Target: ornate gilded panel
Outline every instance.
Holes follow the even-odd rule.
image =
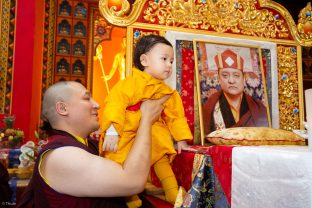
[[[312,40],[312,13],[311,2],[308,2],[306,7],[301,10],[299,15],[298,26],[299,35],[303,42],[311,42]],[[310,45],[312,45],[311,43]]]
[[[263,8],[254,0],[195,0],[197,1],[190,0],[186,1],[182,0],[140,0],[135,2],[132,12],[127,16],[126,15],[129,11],[129,6],[126,0],[122,1],[121,9],[116,12],[116,7],[113,6],[109,8],[108,1],[100,1],[100,9],[103,15],[111,20],[114,16],[113,23],[120,25],[127,25],[133,23],[137,17],[137,22],[161,25],[192,29],[208,30],[223,33],[232,33],[258,37],[275,38],[291,39],[288,26],[283,16],[276,11],[267,8]],[[143,7],[144,9],[139,16],[139,9]],[[127,19],[123,19],[122,17],[127,17]]]
[[[300,129],[300,113],[301,113],[299,109],[303,109],[303,106],[300,106],[299,97],[300,99],[300,93],[298,79],[299,76],[297,68],[297,50],[296,46],[284,46],[280,45],[277,47],[278,67],[278,75],[279,85],[278,83],[279,91],[279,100],[280,120],[280,128],[288,130],[295,129]]]
[[[253,36],[272,38],[290,38],[288,28],[283,18],[277,13],[267,9],[257,8],[257,4],[252,1],[247,0],[245,1],[229,0],[215,1],[194,1],[190,0],[186,1],[182,0],[171,1],[167,0],[161,0],[159,1],[149,1],[147,9],[144,12],[144,22],[151,23],[197,29],[201,29],[225,33],[223,32],[235,33]]]
[[[13,71],[13,64],[14,42],[15,15],[16,7],[15,5],[16,1],[14,0],[2,0],[0,4],[0,38],[1,36],[0,43],[1,50],[0,61],[0,113],[10,114],[11,110],[12,87]]]

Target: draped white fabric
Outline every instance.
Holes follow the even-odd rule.
[[[232,208],[289,208],[312,208],[312,151],[306,146],[270,146],[248,147],[237,147],[233,149],[232,156]]]

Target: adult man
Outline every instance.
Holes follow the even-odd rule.
[[[82,85],[76,82],[64,81],[52,85],[46,92],[43,99],[42,110],[42,114],[52,128],[48,144],[39,152],[32,179],[25,193],[20,205],[22,207],[29,199],[33,200],[35,207],[124,207],[124,201],[120,198],[112,198],[115,197],[126,196],[138,193],[143,189],[148,176],[151,150],[151,126],[154,121],[158,119],[163,108],[162,104],[168,97],[152,101],[145,101],[140,108],[142,115],[140,124],[134,144],[123,166],[101,157],[97,156],[98,152],[96,144],[87,138],[89,134],[99,128],[98,113],[99,105],[92,99],[89,91]]]
[[[204,131],[205,135],[215,130],[232,127],[264,126],[268,127],[268,120],[266,108],[261,101],[255,99],[244,92],[244,75],[243,71],[244,67],[244,62],[243,58],[231,50],[228,49],[223,52],[215,56],[215,61],[218,67],[218,73],[221,90],[213,94],[208,98],[207,102],[203,104],[203,117]]]

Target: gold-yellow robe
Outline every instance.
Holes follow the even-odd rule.
[[[157,99],[168,94],[172,96],[164,103],[164,110],[160,120],[155,122],[152,127],[152,147],[151,166],[166,154],[171,162],[176,154],[172,138],[176,141],[189,140],[193,137],[186,120],[182,101],[177,91],[168,86],[161,80],[156,79],[146,73],[134,68],[132,76],[118,82],[110,92],[105,101],[103,116],[103,121],[101,126],[104,132],[113,124],[120,137],[118,145],[118,149],[116,153],[108,151],[104,153],[104,156],[121,164],[124,162],[134,141],[135,136],[139,125],[141,114],[139,110],[135,111],[126,110],[127,108],[147,99]],[[103,141],[100,141],[100,154],[102,154],[102,145]]]

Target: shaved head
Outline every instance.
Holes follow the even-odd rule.
[[[85,138],[92,132],[98,129],[99,127],[98,110],[100,107],[96,101],[94,101],[89,90],[88,90],[80,83],[73,81],[61,81],[49,87],[45,92],[42,104],[42,116],[44,121],[44,125],[48,131],[52,129],[60,130],[68,132],[81,137]]]
[[[56,103],[59,102],[65,102],[71,97],[73,90],[74,87],[82,84],[72,81],[61,81],[54,84],[46,90],[46,91],[43,98],[42,107],[42,115],[44,120],[49,122],[52,127],[56,120],[58,115],[56,109]]]

